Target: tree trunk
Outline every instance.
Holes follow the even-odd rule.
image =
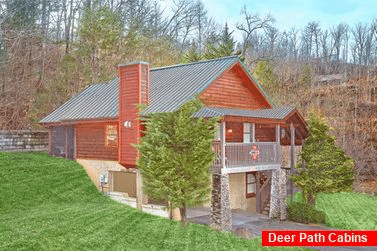
[[[171,220],[173,220],[173,209],[170,202],[168,202],[168,206],[169,218]]]
[[[308,193],[307,197],[308,195],[307,203],[310,205],[315,206],[315,197],[312,193]]]
[[[184,202],[183,207],[179,208],[181,217],[181,225],[184,227],[188,226],[187,225],[187,217],[186,213],[187,209],[186,205]]]

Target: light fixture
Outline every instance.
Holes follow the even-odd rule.
[[[131,126],[131,121],[126,121],[125,120],[124,125],[126,128],[130,128]]]
[[[228,129],[228,133],[232,133],[232,129]]]

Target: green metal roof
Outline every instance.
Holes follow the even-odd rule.
[[[296,108],[290,107],[276,107],[269,109],[246,110],[226,108],[210,107],[202,107],[198,112],[194,114],[194,117],[205,117],[203,118],[215,117],[234,116],[245,117],[258,118],[277,119],[282,120],[292,112]]]
[[[241,62],[236,55],[212,60],[203,61],[187,64],[182,64],[165,67],[151,69],[150,74],[150,104],[141,114],[146,115],[153,113],[175,111],[183,104],[194,97],[205,89],[226,70],[237,62]],[[115,118],[118,116],[118,91],[119,79],[116,78],[106,84],[96,84],[90,86],[69,100],[60,107],[40,121],[42,123],[50,123],[68,121],[74,121],[86,119]],[[241,63],[242,67],[257,84],[260,90],[264,95],[268,99],[262,88],[245,66]]]

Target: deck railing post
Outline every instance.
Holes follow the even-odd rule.
[[[276,142],[275,159],[275,163],[279,163],[280,161],[280,124],[276,125]]]

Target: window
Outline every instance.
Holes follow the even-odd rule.
[[[118,139],[117,126],[115,125],[106,125],[105,128],[105,146],[108,147],[117,147],[118,145]]]
[[[256,172],[248,172],[250,173],[246,173],[246,198],[255,197],[256,195]]]
[[[243,123],[243,129],[244,127],[243,134],[243,142],[245,143],[249,143],[254,142],[254,124],[252,123]]]
[[[246,123],[242,124],[244,125],[244,137],[243,142],[246,143],[250,143],[250,134],[251,136],[250,129],[250,123]]]

